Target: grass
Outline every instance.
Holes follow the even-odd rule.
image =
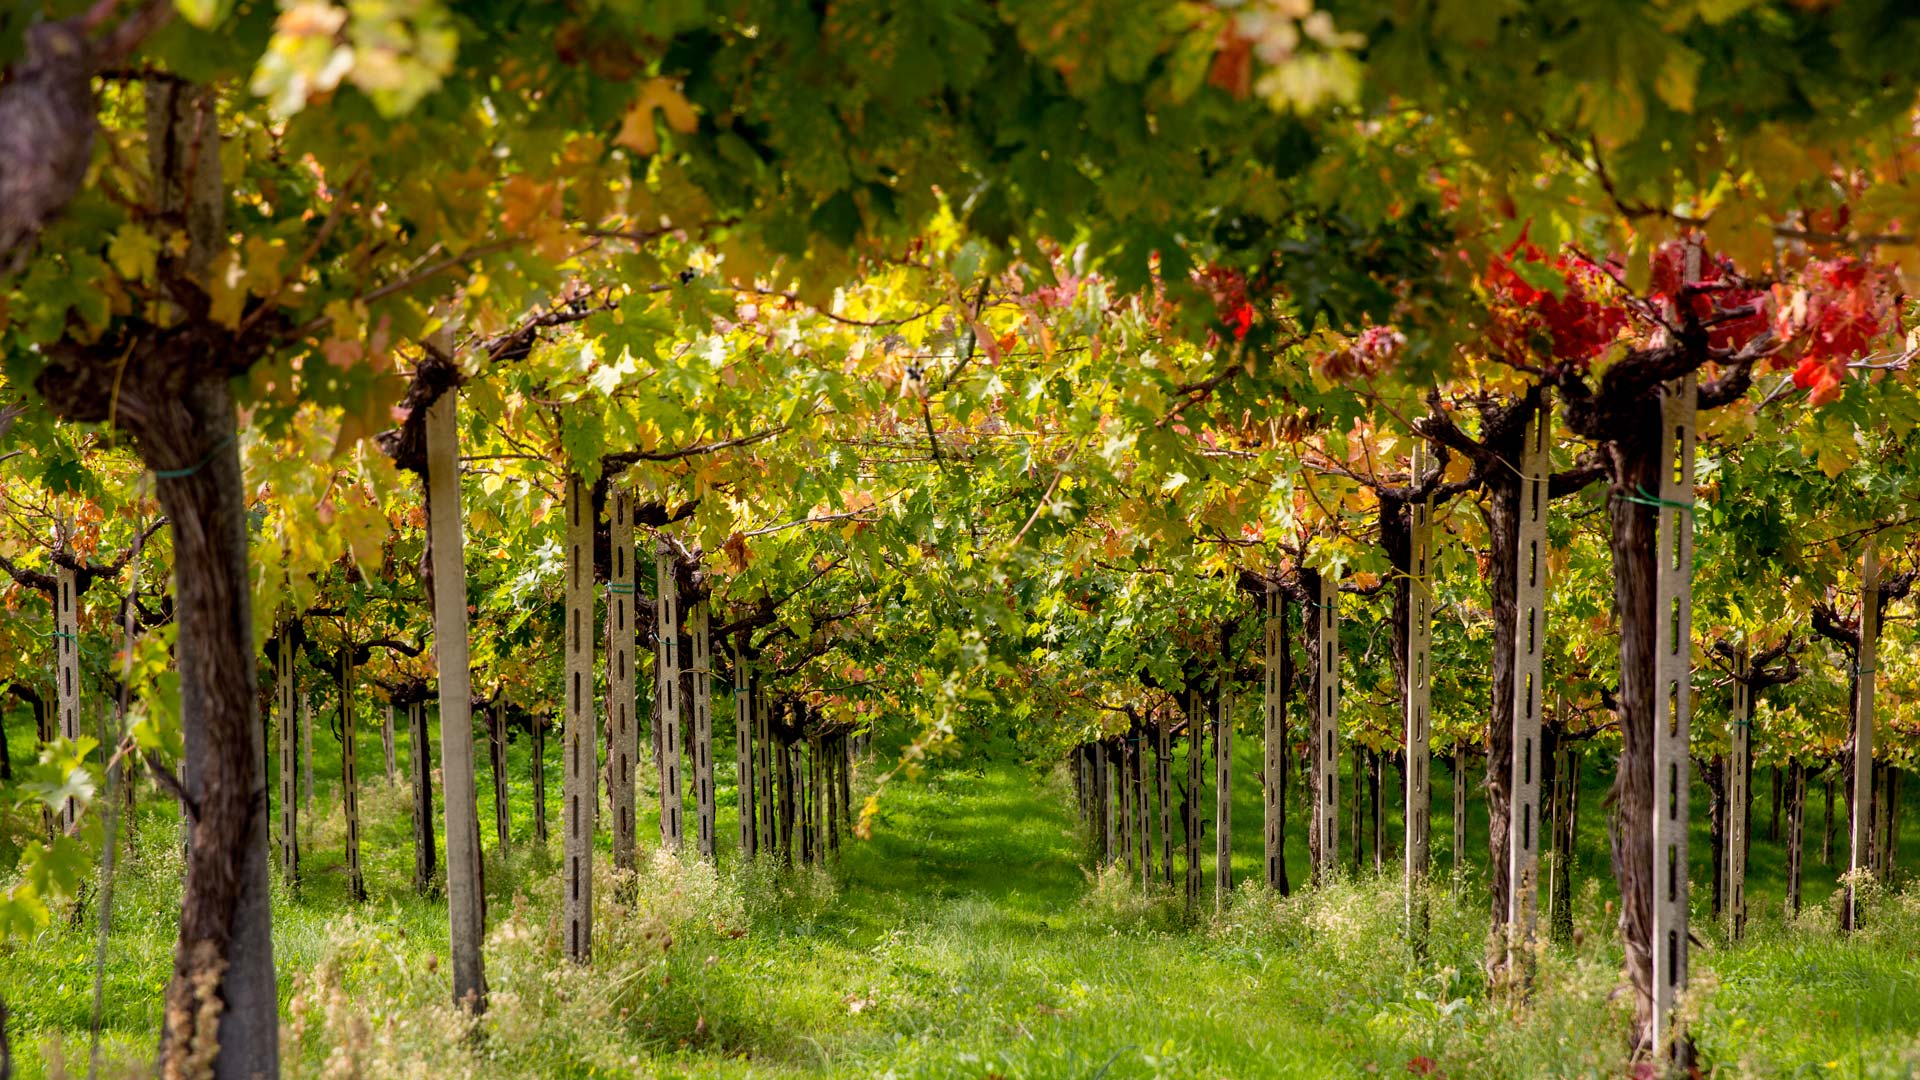
[[[1189,916],[1173,895],[1140,888],[1119,871],[1093,875],[1064,770],[1023,766],[983,746],[976,764],[944,763],[918,782],[890,786],[870,841],[851,842],[830,872],[783,874],[724,854],[721,870],[655,856],[629,881],[598,872],[595,964],[579,969],[561,959],[557,900],[558,800],[549,845],[532,844],[524,741],[513,745],[514,846],[493,851],[490,783],[482,775],[480,817],[489,849],[491,1011],[473,1032],[449,1009],[444,906],[413,894],[407,795],[381,778],[377,727],[363,743],[366,872],[372,901],[346,904],[338,812],[320,817],[299,891],[275,884],[275,954],[282,976],[289,1076],[1105,1077],[1402,1075],[1428,1066],[1449,1077],[1621,1076],[1621,1008],[1600,806],[1604,770],[1589,763],[1575,914],[1582,943],[1547,953],[1531,1000],[1522,1008],[1490,992],[1479,968],[1487,930],[1475,872],[1460,898],[1437,893],[1428,954],[1416,962],[1399,935],[1401,897],[1392,866],[1282,899],[1248,883],[1260,868],[1258,788],[1249,782],[1235,790],[1235,873],[1243,882],[1225,916]],[[1809,859],[1808,912],[1790,921],[1780,909],[1779,861],[1762,833],[1754,842],[1753,915],[1747,942],[1726,948],[1710,925],[1695,959],[1694,1031],[1716,1076],[1920,1077],[1920,894],[1873,897],[1871,925],[1849,941],[1832,932],[1831,883]],[[156,797],[140,819],[133,856],[116,881],[114,933],[106,969],[106,1056],[134,1067],[151,1050],[177,913],[180,860],[171,814]],[[89,918],[0,952],[0,989],[13,1009],[14,1044],[24,1078],[83,1071],[93,978]],[[1436,769],[1436,864],[1448,866],[1450,779]],[[1298,806],[1291,810],[1289,854],[1296,883],[1305,877]],[[323,729],[315,744],[322,781],[337,768]],[[1473,816],[1467,853],[1484,853],[1484,814]],[[1255,740],[1241,740],[1240,776],[1254,775]],[[733,836],[729,809],[718,833]]]

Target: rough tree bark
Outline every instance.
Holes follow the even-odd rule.
[[[1555,785],[1556,805],[1553,820],[1554,865],[1556,870],[1551,903],[1550,936],[1556,942],[1571,944],[1573,937],[1572,883],[1578,832],[1580,749],[1576,743],[1564,740],[1555,753],[1558,778]]]

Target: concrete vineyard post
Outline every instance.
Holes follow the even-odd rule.
[[[1170,888],[1173,883],[1173,848],[1171,783],[1172,761],[1170,726],[1163,716],[1154,723],[1156,770],[1156,800],[1161,842],[1161,876],[1165,885]]]
[[[1185,810],[1186,900],[1189,911],[1197,907],[1203,883],[1203,872],[1201,860],[1201,803],[1204,781],[1204,737],[1209,718],[1198,689],[1190,689],[1187,696],[1188,742],[1188,774],[1184,805]]]
[[[290,885],[298,884],[299,876],[299,859],[297,777],[297,681],[295,671],[295,646],[291,631],[293,623],[286,623],[278,638],[275,660],[277,737],[280,808],[278,838],[282,877]]]
[[[1680,1045],[1676,1013],[1688,979],[1688,842],[1690,774],[1691,584],[1694,540],[1692,510],[1695,446],[1696,382],[1691,375],[1663,389],[1657,550],[1655,647],[1654,806],[1652,833],[1655,882],[1652,913],[1652,1046],[1663,1054]]]
[[[1357,877],[1362,870],[1367,837],[1364,829],[1366,801],[1365,778],[1368,753],[1364,747],[1356,747],[1350,770],[1352,788],[1351,792],[1349,821],[1353,872]]]
[[[825,755],[823,762],[826,816],[825,829],[828,854],[838,854],[840,841],[839,830],[841,817],[840,786],[838,780],[841,756],[841,739],[837,736],[828,740],[823,747]]]
[[[1432,500],[1430,496],[1409,505],[1410,525],[1407,649],[1407,698],[1405,704],[1405,825],[1403,863],[1407,933],[1417,945],[1424,937],[1429,920],[1423,885],[1430,868],[1430,673],[1432,602]],[[1417,484],[1427,469],[1427,454],[1424,441],[1416,440],[1412,453],[1411,470],[1412,482]]]
[[[456,1005],[476,1010],[485,1008],[486,993],[482,949],[485,932],[483,869],[477,807],[477,787],[473,736],[467,578],[464,556],[464,516],[460,485],[457,419],[458,394],[450,389],[428,405],[426,424],[428,471],[428,523],[431,533],[434,640],[439,698],[453,994]]]
[[[693,745],[692,750],[697,821],[696,850],[701,859],[712,862],[716,859],[716,807],[713,764],[711,643],[708,602],[703,596],[694,604],[688,620],[691,641]]]
[[[1752,701],[1748,679],[1751,673],[1749,646],[1744,642],[1735,650],[1731,716],[1729,724],[1729,771],[1727,785],[1728,819],[1726,864],[1727,910],[1730,937],[1737,941],[1743,937],[1746,920],[1745,882],[1749,823]]]
[[[1131,767],[1132,748],[1124,734],[1118,739],[1115,749],[1117,780],[1115,792],[1119,825],[1119,845],[1116,863],[1124,863],[1129,876],[1134,868],[1134,823],[1132,814]]]
[[[1539,824],[1541,820],[1542,727],[1547,569],[1548,474],[1550,469],[1551,412],[1544,397],[1526,426],[1519,465],[1521,492],[1516,550],[1514,664],[1509,832],[1508,963],[1523,981],[1530,976],[1530,957],[1535,942],[1539,892]]]
[[[593,830],[597,807],[596,784],[598,737],[593,683],[594,663],[592,543],[594,539],[594,518],[587,484],[577,472],[569,472],[566,481],[565,689],[565,720],[563,730],[563,900],[564,946],[568,958],[581,963],[589,962],[592,952]]]
[[[367,897],[360,855],[360,823],[359,810],[356,723],[354,704],[354,670],[352,662],[353,643],[349,635],[343,634],[339,682],[339,706],[341,727],[343,807],[346,827],[345,850],[348,898],[355,902],[364,901]]]
[[[1331,571],[1319,574],[1314,616],[1318,621],[1315,691],[1316,697],[1313,738],[1314,776],[1312,799],[1318,838],[1314,875],[1317,882],[1325,882],[1337,873],[1339,825],[1338,804],[1338,730],[1340,651],[1338,632],[1339,580]]]
[[[609,806],[612,828],[612,859],[617,870],[633,870],[636,850],[635,767],[639,747],[635,708],[636,698],[635,555],[632,496],[619,489],[610,494],[610,555],[607,614],[607,711],[609,727],[610,757],[608,772]]]
[[[432,891],[436,870],[436,856],[433,817],[432,767],[424,701],[413,701],[408,704],[409,734],[413,780],[413,823],[415,854],[414,890],[424,896]]]
[[[546,740],[547,720],[543,712],[535,711],[530,718],[532,735],[531,758],[531,796],[533,805],[535,834],[536,841],[544,846],[549,838],[546,789]]]
[[[822,862],[820,823],[820,743],[817,736],[810,736],[805,743],[805,768],[803,779],[805,860],[809,866]]]
[[[1266,885],[1283,893],[1286,889],[1284,854],[1284,771],[1286,748],[1284,681],[1286,660],[1286,631],[1284,619],[1284,601],[1277,583],[1268,583],[1264,597],[1264,630],[1262,706],[1263,710],[1263,802],[1264,818],[1263,847]]]
[[[662,537],[656,545],[658,678],[656,700],[656,736],[659,761],[661,835],[664,845],[677,851],[682,847],[681,708],[680,602],[675,558],[670,544]]]
[[[1875,674],[1877,667],[1877,641],[1881,620],[1879,597],[1880,567],[1876,553],[1870,545],[1863,556],[1861,575],[1861,611],[1857,660],[1852,782],[1851,786],[1849,863],[1842,916],[1843,928],[1850,931],[1858,927],[1859,910],[1854,882],[1869,869],[1869,848],[1871,840],[1874,769]]]
[[[1087,775],[1084,744],[1076,744],[1070,752],[1070,766],[1072,773],[1074,787],[1076,811],[1080,824],[1085,825],[1087,817],[1086,783]]]
[[[77,576],[72,568],[62,565],[55,570],[56,622],[54,635],[56,660],[56,707],[57,729],[61,739],[76,740],[80,737],[79,700],[80,685],[77,640],[78,631],[76,586]],[[57,815],[61,831],[71,828],[78,818],[75,800],[68,798]]]
[[[1466,869],[1465,855],[1466,849],[1466,788],[1463,778],[1466,773],[1466,751],[1456,745],[1452,758],[1451,796],[1452,800],[1452,854],[1450,870],[1454,892],[1460,891],[1464,885]]]
[[[778,784],[777,805],[777,828],[781,861],[783,865],[791,867],[793,863],[794,833],[794,818],[795,814],[793,744],[783,737],[775,748],[775,766]]]
[[[299,708],[299,733],[302,780],[301,802],[309,839],[311,839],[315,785],[313,768],[311,702],[309,695],[301,694]]]
[[[742,630],[736,642],[733,662],[736,750],[736,796],[738,815],[739,851],[743,857],[750,857],[757,853],[757,840],[754,765],[754,717],[751,664],[747,651],[746,632]]]
[[[852,750],[850,740],[844,736],[837,741],[836,769],[840,787],[840,803],[843,816],[843,823],[850,833],[853,828],[853,818],[851,806],[851,782]]]
[[[1096,744],[1095,762],[1096,838],[1099,845],[1099,860],[1102,868],[1111,862],[1115,843],[1111,793],[1111,772],[1106,746],[1102,744]]]
[[[1214,755],[1216,766],[1215,792],[1216,796],[1216,868],[1215,889],[1216,911],[1224,911],[1233,888],[1231,859],[1232,727],[1230,698],[1223,676],[1214,703]]]
[[[1131,779],[1134,796],[1134,812],[1138,825],[1140,882],[1143,888],[1150,884],[1152,877],[1153,834],[1154,822],[1149,801],[1149,787],[1146,760],[1151,737],[1143,730],[1133,734],[1132,774]]]
[[[493,786],[497,848],[504,851],[510,844],[510,810],[508,780],[506,770],[507,740],[505,706],[496,702],[487,712],[487,722],[490,768]]]
[[[1787,855],[1786,908],[1789,915],[1796,916],[1801,912],[1801,898],[1805,795],[1806,791],[1806,773],[1804,763],[1795,757],[1788,762]]]
[[[1383,781],[1385,756],[1382,751],[1374,750],[1367,755],[1370,831],[1374,869],[1377,874],[1384,870],[1386,858],[1384,853],[1385,843],[1386,794]]]
[[[393,705],[389,700],[384,707],[382,730],[382,743],[384,762],[384,770],[387,783],[392,786],[397,777],[395,750],[395,718]]]
[[[767,852],[776,845],[778,828],[774,778],[776,763],[769,695],[756,678],[754,687],[755,701],[755,750],[754,777],[757,790],[758,827],[756,853]]]

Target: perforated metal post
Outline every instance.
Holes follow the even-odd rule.
[[[1408,685],[1405,707],[1405,825],[1404,864],[1407,928],[1411,941],[1423,938],[1429,920],[1423,884],[1430,869],[1430,667],[1432,604],[1432,500],[1430,496],[1409,505],[1410,529],[1407,647],[1406,666]],[[1428,465],[1425,442],[1415,442],[1412,455],[1411,482],[1418,485]]]
[[[711,642],[708,601],[703,597],[694,604],[689,620],[692,656],[693,759],[697,822],[696,844],[699,857],[709,862],[716,859],[716,806],[714,782],[711,694]]]
[[[683,841],[681,754],[681,703],[680,607],[675,558],[670,544],[663,538],[656,543],[657,602],[657,647],[656,740],[660,756],[660,821],[663,845],[678,851]]]
[[[563,730],[563,849],[565,949],[570,960],[585,963],[592,958],[592,837],[597,808],[596,783],[598,736],[594,699],[593,564],[594,515],[588,488],[580,474],[570,472],[567,477],[566,530],[565,720]]]
[[[1541,404],[1525,429],[1519,468],[1521,491],[1517,534],[1513,703],[1509,833],[1508,962],[1522,980],[1530,974],[1531,951],[1536,939],[1539,886],[1539,843],[1541,815],[1543,664],[1546,607],[1549,444],[1552,423],[1549,404],[1543,393]]]
[[[1743,641],[1735,651],[1731,714],[1729,728],[1729,763],[1727,789],[1728,819],[1726,863],[1727,903],[1730,936],[1736,941],[1743,937],[1746,919],[1745,880],[1749,823],[1752,700],[1750,686],[1751,666],[1749,645]]]
[[[770,694],[757,678],[751,684],[755,702],[754,731],[755,735],[754,778],[758,795],[758,819],[757,852],[771,852],[778,844],[778,812],[774,774],[777,762],[774,751]]]
[[[1879,594],[1880,565],[1876,553],[1870,545],[1863,556],[1861,576],[1862,609],[1857,658],[1857,687],[1853,768],[1850,809],[1849,883],[1869,869],[1873,818],[1874,769],[1873,754],[1875,735],[1875,676],[1877,665],[1877,642],[1881,621]],[[1848,883],[1844,900],[1843,928],[1849,930],[1857,928],[1859,912],[1855,887]]]
[[[743,632],[734,651],[734,692],[736,747],[736,787],[738,815],[739,851],[744,858],[757,854],[757,841],[754,766],[754,719],[751,662],[748,656]]]
[[[1338,729],[1340,653],[1338,631],[1339,579],[1333,572],[1324,572],[1319,575],[1315,617],[1318,621],[1315,689],[1317,696],[1314,731],[1315,776],[1312,802],[1318,829],[1319,847],[1315,878],[1324,881],[1337,873],[1339,824],[1338,809]]]
[[[77,740],[80,735],[79,704],[80,680],[77,641],[77,574],[67,566],[55,566],[55,601],[56,707],[57,731],[62,739]],[[75,800],[68,798],[58,814],[59,826],[63,831],[71,827],[78,817]]]
[[[71,741],[81,737],[81,601],[74,586],[78,576],[70,567],[54,567],[54,717],[60,721],[60,738]],[[63,833],[79,818],[79,808],[71,798],[60,806],[60,828]]]
[[[1285,759],[1282,673],[1286,643],[1282,614],[1283,603],[1278,584],[1269,582],[1264,596],[1263,731],[1263,790],[1265,882],[1270,889],[1280,889],[1284,880],[1284,812],[1281,797]]]
[[[385,704],[382,728],[382,743],[386,781],[390,786],[395,782],[396,776],[395,735],[395,717],[393,704],[389,702]]]
[[[1691,580],[1693,556],[1694,427],[1697,391],[1693,375],[1662,389],[1661,476],[1657,539],[1655,670],[1656,708],[1653,755],[1655,773],[1652,839],[1655,877],[1652,932],[1653,1044],[1657,1053],[1667,1054],[1676,1043],[1676,1013],[1688,979],[1688,846],[1690,753]]]
[[[631,494],[617,489],[610,494],[610,554],[607,621],[608,647],[607,692],[610,731],[609,808],[612,821],[612,854],[615,867],[624,871],[634,868],[636,847],[635,766],[638,753],[637,723],[634,715],[636,670],[634,531]]]

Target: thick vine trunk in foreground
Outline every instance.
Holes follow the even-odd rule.
[[[163,472],[193,470],[187,475],[162,475],[158,495],[171,524],[175,561],[176,660],[180,677],[188,795],[195,809],[173,973],[167,989],[162,1057],[167,1074],[194,1075],[206,1065],[217,1080],[278,1076],[278,1013],[270,927],[265,777],[257,772],[259,730],[247,552],[247,515],[233,408],[224,376],[197,381],[169,406],[161,405],[141,438],[145,458]]]

